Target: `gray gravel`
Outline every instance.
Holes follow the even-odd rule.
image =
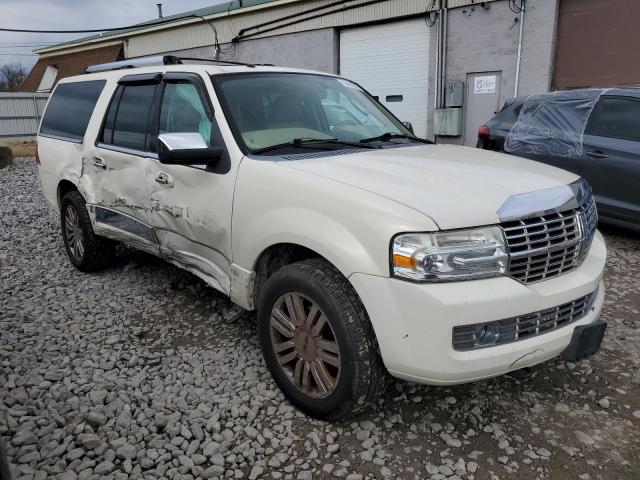
[[[610,326],[601,352],[589,361],[573,364],[555,360],[534,368],[529,379],[505,377],[452,388],[435,388],[395,382],[376,407],[350,422],[330,424],[304,418],[285,401],[263,365],[252,315],[239,312],[229,301],[192,276],[146,255],[124,252],[120,264],[105,272],[87,275],[76,271],[66,258],[59,233],[58,218],[49,209],[41,195],[33,160],[19,158],[13,167],[0,171],[0,435],[7,448],[15,479],[232,478],[316,479],[321,478],[483,479],[506,478],[531,479],[640,479],[640,234],[605,229],[610,251],[606,280],[608,293],[603,316]]]

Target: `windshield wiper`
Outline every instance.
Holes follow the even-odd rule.
[[[384,134],[374,137],[363,139],[359,141],[364,144],[375,142],[378,141],[382,141],[382,142],[394,139],[406,139],[414,141],[421,143],[425,143],[429,144],[434,143],[429,140],[419,138],[415,136],[398,133],[388,132]]]
[[[340,140],[336,138],[296,138],[291,141],[265,147],[252,151],[252,153],[257,154],[263,153],[283,148],[322,148],[322,146],[327,144],[348,146],[358,148],[378,149],[381,147],[359,143]]]

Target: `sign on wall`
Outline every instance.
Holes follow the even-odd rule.
[[[496,75],[491,75],[489,76],[479,76],[475,78],[474,85],[474,94],[492,94],[496,92]]]

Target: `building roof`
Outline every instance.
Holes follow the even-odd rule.
[[[263,5],[275,2],[284,3],[292,2],[297,0],[234,0],[227,2],[212,6],[181,13],[136,24],[129,28],[90,35],[69,41],[60,43],[33,51],[40,55],[49,54],[54,52],[72,47],[95,43],[99,43],[104,40],[127,35],[141,33],[150,29],[155,29],[173,28],[178,24],[186,21],[201,22],[203,18],[222,15],[237,11],[259,7]]]
[[[50,89],[59,80],[66,77],[83,74],[84,70],[88,65],[112,62],[122,60],[124,56],[121,42],[109,45],[99,45],[92,49],[74,53],[70,53],[62,51],[57,54],[48,56],[44,58],[39,58],[20,88],[22,92],[34,92],[38,90],[44,75],[48,67],[55,67],[55,77],[52,85],[45,89]]]

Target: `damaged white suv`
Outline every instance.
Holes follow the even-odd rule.
[[[433,144],[416,136],[356,83],[331,75],[269,66],[184,64],[174,57],[161,57],[156,65],[132,69],[128,63],[92,67],[93,73],[61,80],[49,100],[38,136],[39,171],[45,196],[60,213],[63,240],[71,262],[83,272],[105,267],[113,260],[117,242],[151,253],[189,271],[245,309],[257,309],[258,330],[266,364],[287,398],[303,411],[318,418],[335,419],[360,411],[384,389],[389,375],[431,385],[456,384],[486,378],[530,366],[562,354],[573,361],[597,352],[607,325],[598,319],[604,296],[602,278],[606,252],[589,186],[574,174],[520,158],[475,149]]]

